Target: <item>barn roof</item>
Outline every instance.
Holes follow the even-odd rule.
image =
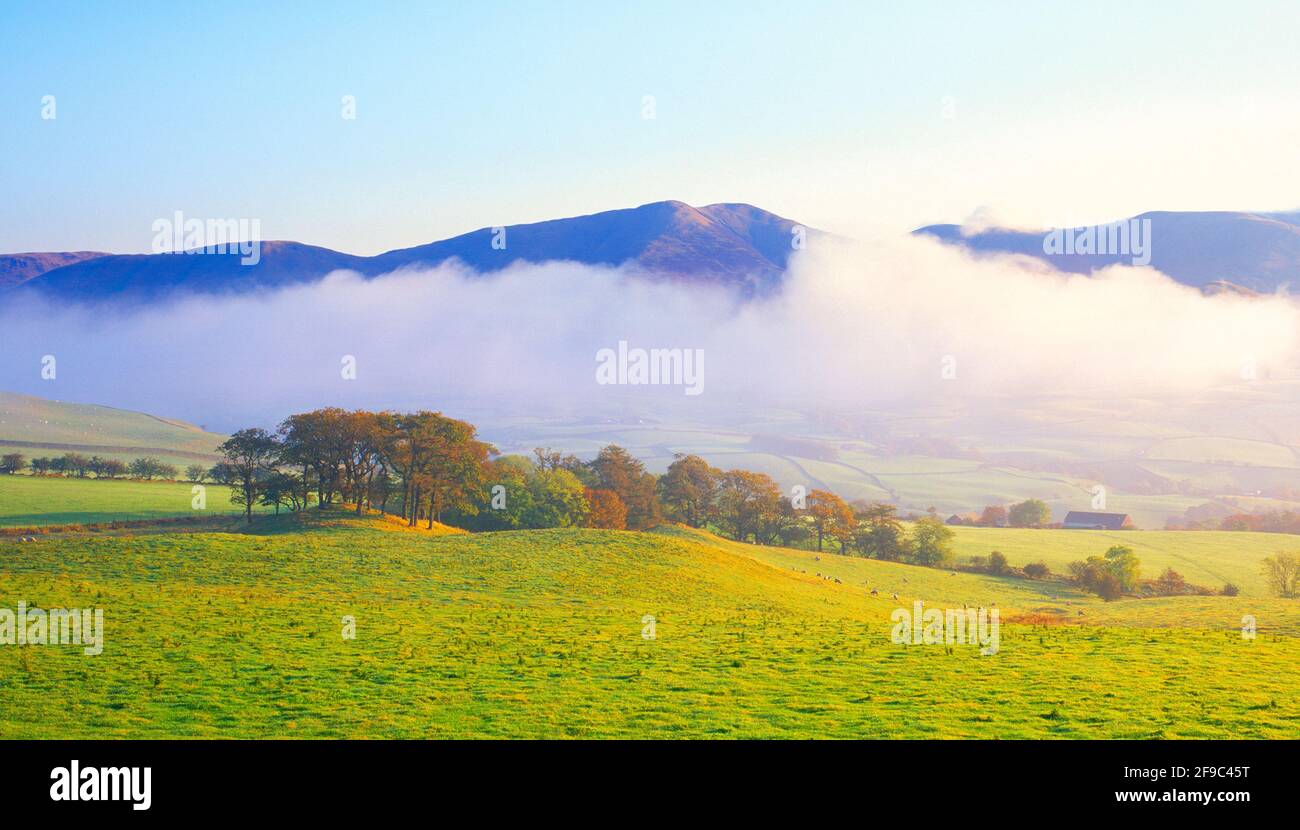
[[[1117,530],[1123,528],[1129,518],[1127,514],[1099,512],[1077,511],[1069,511],[1063,523],[1065,527],[1112,529]]]

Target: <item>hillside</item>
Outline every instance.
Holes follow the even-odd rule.
[[[17,286],[29,280],[55,269],[103,256],[102,252],[51,252],[49,253],[20,253],[0,255],[0,290]]]
[[[182,466],[195,463],[214,463],[217,459],[216,447],[226,438],[185,422],[142,413],[102,406],[54,401],[0,390],[0,449],[22,452],[29,457],[61,455],[66,452],[77,452],[127,460],[146,455],[157,457],[173,465]]]
[[[105,608],[105,651],[89,661],[77,647],[0,648],[0,676],[9,705],[0,710],[0,737],[422,737],[1074,737],[1300,737],[1293,668],[1300,653],[1293,602],[1241,598],[1162,603],[1123,601],[1103,609],[1096,599],[1050,596],[1059,586],[1033,584],[735,544],[681,528],[652,533],[564,529],[465,535],[409,531],[391,522],[330,514],[261,519],[251,531],[0,542],[0,604]],[[899,646],[890,641],[890,612],[917,599],[933,603],[1000,603],[1005,611],[998,654],[982,658],[974,647]],[[1107,615],[1106,625],[1016,623],[1019,615],[1063,602],[1062,623]],[[1233,631],[1244,612],[1259,615],[1262,633],[1252,642]],[[75,707],[43,705],[71,682],[80,690]],[[901,600],[868,594],[891,579]],[[356,622],[355,640],[342,637],[346,616]],[[839,584],[815,572],[843,568]]]
[[[776,288],[792,250],[792,231],[796,223],[746,204],[717,204],[696,208],[674,200],[588,215],[505,227],[505,246],[494,245],[495,230],[487,227],[445,240],[368,257],[349,255],[325,248],[284,241],[263,241],[257,263],[241,264],[241,253],[104,255],[8,281],[55,297],[99,300],[113,297],[146,302],[177,291],[211,294],[249,292],[314,281],[335,270],[346,269],[373,276],[412,266],[435,266],[454,258],[481,272],[493,272],[516,262],[572,261],[592,265],[630,265],[657,277],[734,285],[747,294],[762,293]],[[7,284],[0,268],[0,290]]]
[[[1120,221],[1150,221],[1150,265],[1178,281],[1214,293],[1225,291],[1271,293],[1300,279],[1300,213],[1198,212],[1153,211]],[[1106,254],[1044,254],[1044,232],[993,228],[966,235],[959,225],[943,224],[923,227],[914,233],[930,235],[949,243],[960,245],[978,254],[1013,253],[1045,260],[1061,271],[1086,274],[1109,265],[1132,263],[1133,256]]]

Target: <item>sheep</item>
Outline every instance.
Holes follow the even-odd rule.
[[[893,593],[892,598],[894,599],[893,600],[897,601],[899,598],[897,593]]]

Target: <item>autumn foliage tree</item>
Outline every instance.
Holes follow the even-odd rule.
[[[586,488],[584,494],[589,506],[589,511],[586,521],[587,527],[607,529],[625,529],[627,525],[627,509],[616,492],[611,490]]]

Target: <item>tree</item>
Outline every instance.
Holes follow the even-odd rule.
[[[817,551],[823,550],[823,540],[826,535],[831,535],[840,542],[842,554],[846,545],[846,540],[851,540],[856,522],[851,509],[843,499],[836,495],[824,490],[815,489],[808,495],[806,512],[811,517],[814,530],[817,537]]]
[[[66,453],[62,458],[62,468],[67,474],[71,474],[78,478],[85,478],[90,471],[90,459],[85,456],[78,453]]]
[[[0,457],[0,474],[15,474],[20,472],[28,466],[25,457],[20,453],[7,453]]]
[[[913,526],[909,554],[911,561],[915,564],[931,567],[950,565],[955,558],[951,545],[951,541],[954,535],[951,529],[935,516],[927,516],[917,520]]]
[[[1130,592],[1137,590],[1140,579],[1140,562],[1134,550],[1130,547],[1123,545],[1116,545],[1108,549],[1105,554],[1108,571],[1115,576],[1123,591]]]
[[[629,529],[639,530],[648,529],[658,524],[661,519],[655,477],[646,471],[643,464],[624,449],[616,445],[609,445],[602,449],[590,465],[598,480],[599,487],[592,489],[607,489],[617,493],[627,509],[627,525]]]
[[[229,463],[221,462],[209,468],[207,476],[215,483],[226,485],[230,485],[234,483],[236,475],[233,468]]]
[[[207,470],[203,465],[195,464],[187,466],[185,474],[188,481],[198,483],[202,483],[207,475]]]
[[[1011,507],[1007,516],[1009,524],[1014,527],[1041,527],[1049,523],[1051,519],[1051,511],[1047,504],[1037,499],[1028,499]]]
[[[998,527],[1005,526],[1008,522],[1008,511],[1004,506],[985,506],[978,521],[979,525],[987,527]]]
[[[51,459],[44,457],[37,457],[32,460],[31,465],[34,474],[43,475],[50,471],[51,467]]]
[[[588,527],[620,530],[626,528],[627,510],[616,492],[608,490],[585,488],[584,494],[589,506],[589,512],[586,521]]]
[[[855,541],[863,556],[889,561],[900,561],[903,557],[907,546],[902,525],[898,520],[895,505],[878,501],[869,505],[861,511],[861,522],[855,532]]]
[[[523,514],[524,526],[529,528],[576,527],[585,525],[590,508],[585,489],[576,475],[565,469],[536,469],[527,477],[526,482],[529,498]]]
[[[715,516],[722,471],[713,467],[698,456],[677,454],[674,461],[657,483],[659,498],[668,517],[695,528],[704,527]]]
[[[765,522],[769,522],[772,516],[780,511],[782,500],[779,487],[771,477],[765,474],[741,470],[731,470],[724,474],[721,483],[718,501],[718,524],[734,540],[744,541],[751,536],[756,544],[762,541]]]
[[[99,477],[109,479],[116,479],[127,475],[129,471],[128,465],[124,462],[118,459],[113,459],[109,458],[102,461],[96,475]]]
[[[219,446],[218,450],[225,458],[234,478],[234,487],[231,494],[232,503],[244,505],[247,522],[251,524],[251,512],[257,497],[261,476],[270,470],[279,450],[276,438],[260,428],[249,428],[237,432]]]
[[[1300,595],[1300,557],[1293,553],[1285,552],[1279,552],[1275,556],[1266,558],[1262,562],[1263,574],[1270,589],[1276,596],[1283,598],[1295,598]]]
[[[756,540],[759,544],[769,545],[787,537],[798,528],[805,526],[804,518],[787,497],[778,496],[774,505],[768,505],[759,513]],[[841,540],[841,552],[843,552],[843,544]]]
[[[300,509],[301,503],[299,489],[299,483],[295,475],[280,471],[273,471],[263,475],[259,483],[259,502],[263,505],[273,508],[278,516],[281,506],[286,506],[296,511]]]

